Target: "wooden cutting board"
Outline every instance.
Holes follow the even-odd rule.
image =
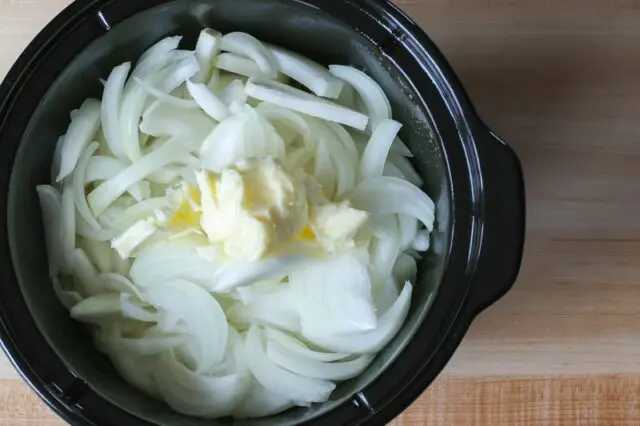
[[[461,346],[442,375],[420,399],[394,422],[395,426],[422,425],[640,425],[640,3],[633,0],[608,1],[588,0],[398,0],[398,4],[424,27],[443,50],[467,88],[482,117],[515,148],[521,158],[526,175],[528,226],[526,252],[520,279],[508,295],[476,320]],[[39,29],[67,4],[69,0],[0,0],[0,78]],[[19,378],[4,357],[0,362],[0,425],[52,425],[61,423]]]

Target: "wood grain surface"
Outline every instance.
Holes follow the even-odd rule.
[[[633,0],[398,0],[398,4],[435,39],[461,78],[482,117],[516,149],[524,165],[528,195],[528,231],[525,257],[520,278],[510,293],[476,320],[461,346],[442,375],[411,408],[394,421],[394,425],[640,425],[640,53],[640,2]],[[0,0],[0,78],[39,29],[69,1],[65,0]],[[0,425],[53,425],[61,422],[36,398],[4,358],[0,362]]]

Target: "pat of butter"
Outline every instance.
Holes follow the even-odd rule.
[[[326,251],[331,252],[344,250],[352,248],[355,244],[354,239],[358,231],[367,220],[369,216],[367,212],[362,211],[352,208],[348,201],[344,201],[340,203],[330,203],[322,206],[316,207],[312,221],[312,225],[318,241]]]
[[[268,250],[300,233],[308,223],[308,210],[304,185],[271,158],[266,158],[245,161],[232,168],[225,169],[214,182],[206,171],[199,171],[196,177],[201,195],[201,218],[200,223],[211,243],[222,244],[225,254],[234,260],[252,262],[260,259]]]

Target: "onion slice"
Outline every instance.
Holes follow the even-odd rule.
[[[203,84],[194,83],[187,79],[186,85],[190,94],[196,102],[210,117],[219,122],[225,119],[229,115],[229,111],[225,104],[212,92]]]
[[[393,120],[387,119],[383,119],[375,129],[364,151],[361,159],[359,172],[361,180],[378,177],[382,176],[384,167],[390,148],[402,126],[401,124]]]
[[[389,309],[380,317],[377,328],[368,332],[362,333],[356,333],[341,335],[329,335],[325,333],[320,333],[304,336],[317,345],[328,350],[358,354],[372,354],[381,350],[395,335],[401,327],[407,315],[411,301],[412,285],[408,282],[406,282],[398,298]]]
[[[245,90],[248,95],[259,100],[267,102],[318,118],[350,126],[360,130],[364,130],[369,120],[367,116],[358,112],[328,101],[324,99],[278,82],[252,77],[247,83]]]
[[[395,214],[405,214],[416,218],[422,222],[430,233],[433,229],[434,223],[434,203],[427,195],[415,186],[408,182],[394,177],[380,177],[364,181],[346,193],[343,198],[349,199],[355,208],[369,212],[376,215]]]
[[[102,123],[102,128],[109,148],[115,156],[120,157],[126,154],[122,145],[122,135],[119,114],[123,89],[131,66],[131,62],[126,62],[114,68],[108,78],[104,88],[101,111]]]
[[[82,153],[93,139],[98,131],[100,126],[100,103],[94,99],[88,99],[82,105],[78,111],[74,114],[66,136],[58,144],[62,143],[60,150],[60,169],[55,181],[60,182],[74,170],[79,159]]]
[[[246,342],[247,357],[250,369],[255,378],[267,389],[295,402],[300,405],[305,405],[312,402],[325,402],[331,393],[335,389],[335,385],[329,381],[304,377],[284,369],[269,359],[265,352],[265,346],[263,333],[259,326],[253,324],[247,333]]]
[[[350,379],[358,375],[369,365],[373,358],[373,355],[365,355],[357,357],[353,360],[337,362],[324,362],[315,360],[311,360],[297,353],[290,351],[286,347],[275,341],[268,341],[266,353],[271,360],[282,367],[294,373],[299,374],[305,377],[335,381],[341,381]]]
[[[280,47],[269,45],[268,46],[276,60],[279,71],[301,84],[318,96],[335,99],[339,97],[343,87],[343,82],[339,79],[333,76],[326,68],[311,60],[303,56]]]
[[[277,78],[277,67],[272,52],[268,49],[256,38],[246,33],[238,32],[233,32],[222,36],[222,50],[250,58],[256,63],[262,73],[266,76],[273,78]]]
[[[126,191],[129,187],[155,171],[175,161],[176,158],[185,153],[185,149],[182,145],[181,141],[177,139],[171,139],[156,150],[146,155],[123,171],[111,180],[102,183],[88,195],[88,202],[91,209],[95,215],[99,215],[103,213],[107,207]]]
[[[363,72],[352,67],[340,65],[330,65],[329,70],[334,76],[345,81],[355,89],[364,104],[370,118],[370,127],[373,131],[379,126],[383,119],[391,119],[391,107],[388,99],[381,87],[370,77]]]

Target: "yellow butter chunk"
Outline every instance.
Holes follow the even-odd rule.
[[[211,243],[222,244],[226,255],[235,260],[253,262],[264,256],[266,252],[300,233],[308,225],[308,208],[305,188],[301,181],[287,171],[271,157],[244,161],[231,168],[224,169],[213,185],[206,171],[197,172],[197,179],[200,192],[202,213],[200,222]]]
[[[326,251],[332,252],[348,249],[354,247],[354,239],[358,231],[367,220],[369,216],[367,212],[362,211],[352,208],[348,201],[344,201],[340,203],[332,203],[317,207],[312,221],[314,230],[318,241]]]

